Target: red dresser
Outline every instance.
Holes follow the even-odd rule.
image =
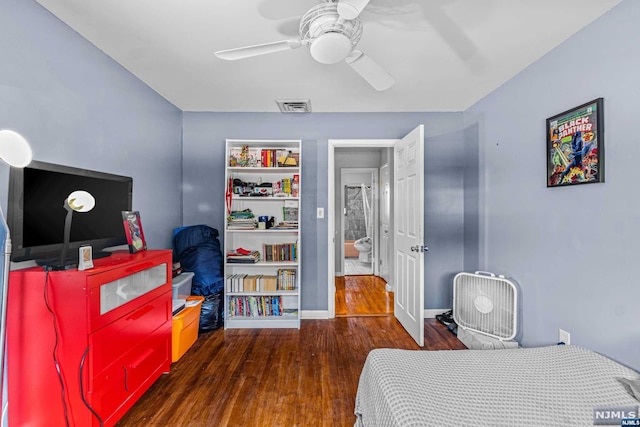
[[[171,264],[172,252],[167,250],[149,250],[134,254],[123,251],[115,252],[110,257],[94,260],[94,268],[83,271],[78,270],[45,272],[41,266],[10,272],[7,315],[7,375],[9,395],[9,425],[14,426],[67,426],[85,427],[90,426],[113,426],[162,373],[168,373],[171,364],[172,306]]]

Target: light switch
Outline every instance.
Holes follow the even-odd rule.
[[[322,207],[318,207],[317,210],[317,218],[320,219],[324,219],[324,208]]]

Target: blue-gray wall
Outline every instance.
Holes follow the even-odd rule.
[[[0,129],[10,129],[19,132],[30,141],[36,160],[130,176],[134,179],[133,209],[141,211],[146,239],[150,248],[169,248],[172,228],[181,225],[181,138],[182,112],[35,2],[30,0],[1,0],[0,8]],[[9,168],[0,161],[0,200],[6,213]]]
[[[141,211],[150,248],[169,248],[172,227],[205,223],[222,230],[225,212],[223,200],[224,138],[304,139],[304,273],[303,308],[310,311],[327,309],[327,223],[315,218],[315,206],[327,206],[327,140],[346,138],[400,138],[421,123],[425,124],[425,243],[431,248],[426,260],[425,308],[450,307],[452,275],[461,270],[486,269],[514,277],[523,290],[523,343],[529,346],[556,342],[558,327],[571,331],[573,340],[640,370],[640,288],[634,267],[640,256],[639,234],[640,202],[635,196],[637,161],[640,151],[634,119],[640,91],[636,75],[640,65],[640,32],[634,18],[640,15],[640,2],[627,0],[462,114],[450,113],[388,113],[287,115],[258,113],[183,113],[33,1],[3,0],[0,4],[0,128],[17,130],[31,142],[37,160],[134,176],[134,208]],[[546,189],[545,118],[597,97],[605,97],[606,183],[565,188]],[[8,168],[0,164],[0,202],[6,210]]]
[[[640,281],[637,268],[640,257],[640,199],[638,195],[638,160],[640,156],[637,116],[640,87],[638,76],[640,65],[640,1],[626,0],[465,112],[465,144],[470,165],[474,156],[480,161],[476,178],[479,194],[469,193],[468,219],[472,219],[475,209],[479,212],[480,221],[466,229],[468,236],[479,235],[479,248],[467,252],[470,258],[477,257],[482,268],[511,276],[517,280],[523,290],[523,344],[529,346],[555,343],[558,338],[558,327],[570,331],[572,343],[603,353],[636,369],[640,369]],[[546,188],[545,118],[599,97],[604,97],[606,183],[558,188]]]
[[[327,172],[328,139],[401,138],[420,124],[425,124],[425,239],[430,251],[425,260],[425,308],[451,307],[451,282],[453,275],[463,269],[463,173],[464,163],[461,113],[332,113],[297,115],[285,115],[278,113],[185,113],[183,125],[184,187],[184,221],[186,225],[207,224],[222,231],[225,218],[224,193],[224,155],[225,139],[303,139],[302,166],[303,170],[302,231],[304,240],[302,306],[306,310],[326,310],[328,297],[327,248],[327,221],[315,219],[316,207],[327,207]]]

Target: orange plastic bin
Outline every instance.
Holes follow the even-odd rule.
[[[172,334],[172,362],[177,362],[196,341],[198,337],[200,313],[201,311],[201,305],[205,298],[201,296],[190,296],[186,298],[188,305],[190,301],[197,301],[196,305],[186,307],[173,317]]]

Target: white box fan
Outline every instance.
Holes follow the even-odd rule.
[[[515,284],[503,276],[497,276],[492,273],[484,272],[466,273],[459,273],[454,277],[453,296],[453,318],[458,326],[457,333],[458,338],[470,349],[492,349],[519,348],[518,342],[513,340],[517,334],[518,320],[518,290]]]

